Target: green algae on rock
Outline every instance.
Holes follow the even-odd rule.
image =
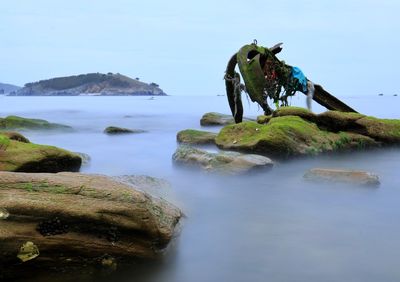
[[[144,130],[123,128],[114,126],[110,126],[106,128],[105,127],[104,133],[111,135],[120,134],[125,134],[138,133],[142,133],[146,132]]]
[[[40,119],[35,119],[25,118],[17,116],[8,116],[4,118],[0,118],[0,130],[73,130],[70,126],[54,123],[49,123],[48,121]]]
[[[71,152],[52,146],[40,145],[13,140],[4,135],[0,134],[0,171],[31,172],[49,172],[72,171],[79,171],[82,160],[80,156]]]
[[[192,144],[211,144],[215,143],[215,138],[217,135],[217,133],[210,132],[197,130],[190,129],[184,130],[183,130],[177,133],[177,141],[181,143]]]
[[[317,115],[306,110],[292,107],[282,107],[271,116],[258,117],[259,123],[253,122],[247,122],[226,126],[217,134],[216,143],[218,147],[225,149],[256,153],[281,158],[306,155],[315,155],[326,152],[353,150],[357,150],[389,144],[396,144],[400,142],[400,120],[379,119],[355,113],[346,113],[334,111],[330,111]]]

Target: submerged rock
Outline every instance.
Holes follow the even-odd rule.
[[[49,172],[72,171],[79,171],[82,160],[77,154],[52,146],[40,145],[14,140],[0,133],[0,171],[31,172]]]
[[[135,130],[131,129],[117,127],[113,126],[108,126],[104,131],[104,133],[111,135],[118,134],[122,134],[139,133],[143,133],[146,131],[142,130],[136,129]]]
[[[181,143],[192,144],[214,144],[217,133],[210,132],[197,130],[189,129],[181,131],[177,133],[177,141]]]
[[[51,268],[80,267],[98,263],[99,259],[108,256],[114,257],[112,264],[135,259],[156,259],[160,257],[175,233],[175,228],[181,217],[181,213],[177,208],[162,200],[153,198],[147,194],[104,176],[98,175],[87,175],[75,173],[39,174],[0,172],[0,206],[10,213],[8,219],[1,222],[0,242],[2,253],[0,257],[0,268],[8,271],[23,270],[20,265],[13,269],[15,257],[23,243],[27,241],[32,242],[40,248],[40,257],[30,262],[32,267],[38,267],[45,266],[47,270]],[[63,232],[57,232],[61,228]]]
[[[354,184],[361,185],[372,186],[376,186],[380,184],[379,177],[375,174],[369,172],[353,170],[337,169],[315,168],[308,171],[304,176],[305,180],[320,182],[337,182]]]
[[[227,152],[213,153],[187,146],[180,146],[173,155],[173,159],[176,163],[181,164],[190,165],[201,168],[208,171],[213,171],[231,174],[239,174],[248,172],[257,169],[263,168],[264,169],[273,167],[273,162],[268,158],[263,156],[251,154],[242,154],[235,152]]]
[[[330,111],[316,115],[305,109],[288,107],[281,108],[271,116],[263,116],[258,118],[259,123],[253,122],[246,122],[226,126],[219,133],[216,139],[217,146],[223,149],[236,150],[284,158],[305,155],[315,155],[326,152],[353,150],[361,150],[367,148],[400,143],[400,120],[379,119],[356,113],[349,113]]]
[[[49,123],[48,121],[40,119],[33,119],[25,118],[17,116],[9,116],[5,118],[0,118],[0,130],[72,130],[72,127],[65,125],[54,123]]]

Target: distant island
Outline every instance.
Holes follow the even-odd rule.
[[[99,73],[91,73],[85,74],[54,78],[25,84],[23,88],[9,94],[11,96],[118,96],[141,95],[157,96],[168,95],[160,89],[158,84],[152,82],[148,84],[140,81],[139,78],[134,79],[120,74],[109,73],[105,74]]]
[[[20,89],[21,87],[9,84],[1,83],[0,84],[0,95],[7,94],[14,92]]]

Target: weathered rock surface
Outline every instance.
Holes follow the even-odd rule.
[[[263,116],[258,118],[259,123],[253,122],[245,122],[224,127],[219,133],[216,139],[217,146],[223,149],[236,150],[272,156],[282,158],[305,155],[315,155],[326,152],[353,150],[362,150],[366,148],[400,143],[400,120],[379,119],[355,113],[347,113],[330,111],[317,115],[312,113],[305,109],[290,107],[280,109],[271,116]]]
[[[265,169],[273,167],[273,163],[270,159],[263,156],[251,154],[242,154],[235,152],[227,152],[213,153],[187,146],[180,146],[173,155],[173,159],[176,163],[181,164],[190,165],[201,168],[208,171],[212,171],[231,174],[239,174],[249,172],[256,169]]]
[[[205,113],[202,117],[200,121],[201,126],[220,125],[226,125],[233,124],[235,123],[233,117],[230,115],[223,114],[214,112],[208,112],[210,113]]]
[[[4,118],[0,118],[0,130],[73,130],[70,126],[54,123],[49,123],[48,121],[40,119],[32,119],[15,116],[8,116]]]
[[[346,183],[353,184],[369,186],[376,186],[380,184],[379,177],[375,174],[369,172],[353,170],[337,169],[318,168],[314,168],[305,173],[304,178],[309,181],[320,182]]]
[[[40,145],[24,142],[27,140],[18,141],[0,133],[0,171],[31,172],[49,172],[72,171],[79,171],[82,161],[81,157],[74,153],[52,146]],[[20,139],[24,136],[20,135],[17,139]]]
[[[104,131],[104,133],[111,135],[118,134],[129,134],[138,133],[142,133],[146,132],[144,130],[134,129],[130,129],[113,126],[108,126]]]
[[[177,133],[177,141],[180,143],[193,144],[214,144],[217,133],[210,132],[197,130],[189,129],[181,131]]]
[[[68,267],[78,267],[93,264],[102,265],[106,255],[116,259],[118,263],[135,259],[156,259],[160,257],[174,235],[175,228],[181,217],[181,212],[175,207],[164,201],[152,198],[147,194],[139,191],[101,175],[87,175],[75,173],[36,174],[0,172],[0,207],[9,214],[5,219],[1,220],[0,239],[1,252],[0,265],[3,275],[13,271],[23,271],[24,267],[40,267],[64,269]],[[17,255],[20,249],[26,242],[32,242],[38,248],[40,255],[25,264],[18,263]]]
[[[130,186],[132,186],[155,197],[161,198],[167,200],[167,201],[181,207],[181,204],[176,195],[174,189],[172,189],[171,183],[164,179],[145,175],[120,175],[122,176],[117,176],[111,177],[114,179]]]

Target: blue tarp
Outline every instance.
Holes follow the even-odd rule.
[[[302,92],[305,93],[307,92],[307,79],[303,73],[300,68],[296,67],[292,67],[292,77],[297,79],[299,82],[302,88]]]

